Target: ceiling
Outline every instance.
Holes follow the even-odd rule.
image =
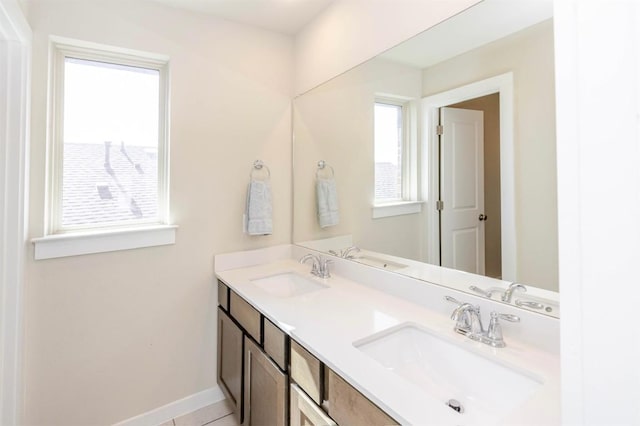
[[[250,25],[288,35],[295,35],[308,23],[335,0],[154,0],[162,3],[178,8],[211,15],[237,22]]]
[[[392,61],[406,64],[419,68],[425,68],[509,35],[513,33],[553,17],[553,0],[485,0],[452,18],[447,20],[380,55]]]

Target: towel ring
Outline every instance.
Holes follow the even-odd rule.
[[[264,168],[267,172],[267,178],[270,178],[270,170],[262,160],[255,160],[253,164],[253,169],[251,170],[250,177],[253,178],[254,176],[254,172],[262,170]]]
[[[317,162],[316,178],[317,178],[321,177],[319,175],[321,171],[326,169],[327,167],[330,169],[331,173],[331,178],[335,177],[335,172],[332,166],[328,165],[325,160],[321,160]]]

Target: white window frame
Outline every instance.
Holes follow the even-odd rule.
[[[169,60],[167,56],[57,37],[50,37],[50,53],[49,124],[47,142],[47,186],[45,208],[45,237],[33,239],[35,246],[35,259],[43,259],[137,248],[175,243],[175,234],[176,226],[170,225],[169,202],[169,145],[168,141],[169,107]],[[63,228],[61,224],[62,212],[62,193],[64,77],[65,61],[67,57],[85,60],[111,63],[157,70],[159,74],[159,106],[158,151],[158,219],[154,221],[145,220],[128,222],[123,224],[101,224],[78,227]]]
[[[413,100],[406,98],[387,95],[383,96],[376,96],[374,104],[387,104],[401,107],[402,121],[402,199],[384,201],[374,198],[372,213],[373,219],[419,213],[422,209],[422,201],[418,201],[418,171],[417,162],[418,156],[417,147],[418,131],[417,133],[418,104]]]

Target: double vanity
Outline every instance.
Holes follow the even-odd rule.
[[[312,424],[369,425],[382,424],[443,425],[514,424],[551,425],[560,423],[559,384],[559,324],[557,319],[390,272],[336,257],[327,262],[316,252],[292,244],[265,249],[216,256],[215,269],[218,281],[218,382],[235,409],[237,422],[248,425],[307,425]]]

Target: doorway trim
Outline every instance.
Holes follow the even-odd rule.
[[[515,210],[514,125],[513,72],[503,74],[422,98],[423,136],[421,161],[426,168],[422,175],[422,196],[427,208],[426,219],[427,262],[439,265],[439,241],[440,235],[438,216],[436,205],[438,189],[439,163],[437,126],[439,122],[439,108],[471,99],[497,93],[499,94],[500,112],[500,161],[501,203],[501,232],[502,280],[515,282],[517,274],[517,244]]]
[[[22,359],[24,263],[27,249],[27,191],[29,124],[31,30],[16,0],[0,0],[0,99],[4,99],[0,105],[0,228],[2,239],[0,246],[0,424],[17,424],[21,423],[22,385]]]

